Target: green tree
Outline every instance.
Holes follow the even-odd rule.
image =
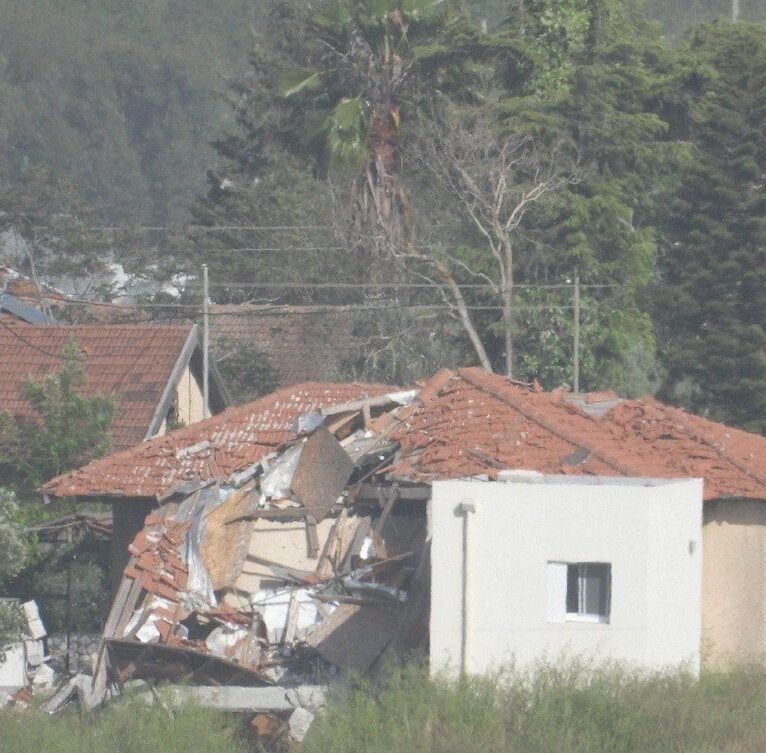
[[[28,381],[24,387],[24,396],[31,404],[37,417],[28,420],[10,416],[7,412],[0,415],[0,440],[2,441],[0,463],[24,489],[31,491],[54,476],[81,465],[106,452],[109,446],[109,427],[114,413],[114,404],[111,398],[102,395],[86,396],[82,394],[85,378],[82,353],[72,338],[62,349],[62,365],[59,371],[47,375],[39,382]]]
[[[94,221],[94,212],[79,196],[74,186],[68,181],[54,175],[50,168],[30,166],[0,191],[0,230],[7,233],[6,248],[7,262],[14,267],[46,282],[95,276],[105,271],[109,248],[104,238],[89,231],[88,223]]]
[[[662,240],[661,267],[664,279],[658,298],[657,324],[661,335],[663,361],[668,371],[661,395],[709,416],[766,434],[766,160],[766,29],[761,25],[718,22],[695,29],[684,45],[685,78],[679,93],[682,129],[694,148],[694,157],[685,171],[674,201],[670,205]]]
[[[22,529],[17,521],[18,505],[15,495],[10,489],[0,487],[0,597],[6,584],[22,570],[28,558],[28,546]],[[22,636],[24,625],[22,615],[14,602],[4,602],[0,599],[0,662],[3,658],[2,650],[8,643]]]
[[[502,83],[500,112],[471,139],[471,130],[447,125],[429,129],[431,141],[436,135],[446,143],[431,151],[437,161],[450,154],[450,142],[464,141],[458,148],[463,171],[441,182],[436,197],[426,180],[410,191],[426,203],[430,222],[452,220],[450,253],[439,255],[462,290],[468,312],[472,312],[488,360],[495,369],[509,370],[510,340],[517,340],[514,375],[527,379],[539,378],[549,387],[572,379],[572,278],[578,269],[584,284],[614,287],[584,287],[582,383],[588,389],[610,386],[631,393],[649,390],[655,377],[654,338],[646,290],[653,277],[659,211],[684,153],[668,125],[663,96],[675,77],[675,58],[653,27],[623,3],[573,2],[560,4],[526,3],[524,17],[513,16],[502,34],[518,34],[533,51],[532,66],[513,79],[493,78],[494,87]],[[488,233],[477,229],[473,216],[477,207],[452,208],[443,200],[457,184],[469,182],[473,192],[497,170],[501,144],[524,144],[502,180],[503,195],[526,196],[525,210],[514,215],[512,264],[505,264],[511,274],[499,275]],[[555,190],[529,193],[545,177],[559,177]],[[508,315],[507,281],[518,285],[512,315]],[[492,191],[484,190],[486,206],[492,208]],[[483,282],[491,292],[470,289]],[[427,174],[430,155],[424,157],[423,173]],[[487,99],[477,109],[489,113]],[[554,4],[557,13],[545,15]]]

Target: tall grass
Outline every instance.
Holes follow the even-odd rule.
[[[618,666],[593,666],[585,662],[569,661],[558,666],[543,663],[524,673],[508,668],[492,677],[472,677],[460,680],[430,679],[421,667],[393,668],[381,682],[357,681],[336,689],[332,704],[316,720],[303,747],[305,753],[766,753],[766,673],[744,670],[723,674],[704,673],[699,679],[683,671],[644,673]],[[166,706],[148,706],[129,699],[112,703],[100,712],[81,715],[75,710],[53,717],[34,712],[0,711],[0,753],[243,753],[260,749],[242,730],[244,719],[200,708],[170,709]]]
[[[0,711],[0,753],[244,753],[250,749],[240,734],[241,721],[233,716],[198,708],[185,708],[172,711],[162,706],[150,706],[133,701],[118,701],[107,706],[103,711],[80,715],[75,709],[53,716],[33,711]]]
[[[429,679],[424,669],[409,668],[392,671],[382,684],[359,683],[345,691],[316,722],[306,741],[306,753],[761,753],[766,750],[766,675],[744,670],[723,674],[704,673],[699,679],[683,671],[643,673],[617,666],[592,668],[585,663],[569,662],[559,667],[542,664],[524,673],[508,669],[491,678]]]

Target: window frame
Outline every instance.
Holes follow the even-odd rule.
[[[548,622],[558,622],[596,624],[611,624],[612,577],[612,563],[600,561],[575,561],[549,560],[547,564],[548,572]],[[588,567],[595,567],[601,569],[601,579],[606,591],[600,600],[603,607],[603,612],[594,613],[585,611],[587,602]],[[571,572],[571,568],[577,568],[576,580],[578,591],[576,598],[579,607],[577,612],[569,612]]]

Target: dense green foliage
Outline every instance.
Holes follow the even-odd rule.
[[[137,222],[154,223],[183,218],[190,198],[204,186],[204,171],[213,156],[206,143],[227,113],[216,97],[246,51],[250,26],[259,13],[248,0],[191,1],[155,0],[148,4],[97,0],[4,0],[0,5],[0,100],[0,179],[13,182],[29,168],[44,167],[74,186],[79,198],[95,207],[103,223]]]
[[[688,112],[682,123],[686,137],[694,147],[694,157],[681,174],[681,181],[664,224],[661,255],[662,283],[657,321],[664,344],[662,355],[667,368],[664,396],[685,401],[695,410],[766,434],[766,184],[766,26],[715,24],[695,30],[683,47],[684,76],[680,95],[686,99]]]
[[[460,681],[430,680],[422,670],[401,671],[379,686],[359,685],[335,702],[310,731],[305,748],[308,753],[407,753],[417,750],[426,753],[550,753],[557,750],[572,753],[743,753],[762,749],[766,736],[766,680],[761,673],[703,674],[699,680],[683,672],[642,673],[618,667],[596,669],[573,661],[558,667],[542,665],[527,673],[500,673],[496,678],[470,678]]]
[[[28,543],[21,527],[18,522],[18,506],[15,495],[10,489],[0,487],[0,597],[4,592],[4,585],[22,570],[28,558]],[[0,661],[2,661],[2,650],[7,643],[19,637],[24,626],[23,618],[16,604],[0,601]]]
[[[329,708],[317,718],[303,746],[292,746],[307,753],[463,753],[550,753],[556,751],[575,753],[749,753],[761,750],[766,739],[766,680],[762,673],[741,670],[726,674],[703,673],[700,679],[682,671],[643,673],[619,667],[598,668],[571,662],[559,667],[542,665],[527,673],[504,672],[493,678],[470,678],[462,681],[432,680],[418,667],[397,671],[378,684],[356,683],[337,693]],[[198,708],[170,709],[162,703],[152,706],[127,699],[112,703],[95,715],[81,715],[75,710],[52,716],[34,712],[0,711],[0,734],[4,753],[37,753],[44,749],[60,753],[209,753],[265,750],[247,736],[243,718]]]

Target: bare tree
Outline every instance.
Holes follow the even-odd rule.
[[[488,290],[498,299],[502,317],[505,347],[505,373],[513,377],[514,254],[519,233],[526,216],[545,196],[577,181],[576,158],[563,143],[544,144],[527,135],[503,130],[497,106],[489,103],[479,108],[449,109],[435,121],[420,129],[411,158],[421,170],[431,175],[456,208],[458,216],[469,222],[481,238],[489,256],[489,264],[476,265],[444,244],[419,244],[417,249],[411,247],[402,251],[402,256],[420,263],[420,274],[434,283],[465,330],[483,367],[491,371],[491,362],[459,280],[485,283]]]

